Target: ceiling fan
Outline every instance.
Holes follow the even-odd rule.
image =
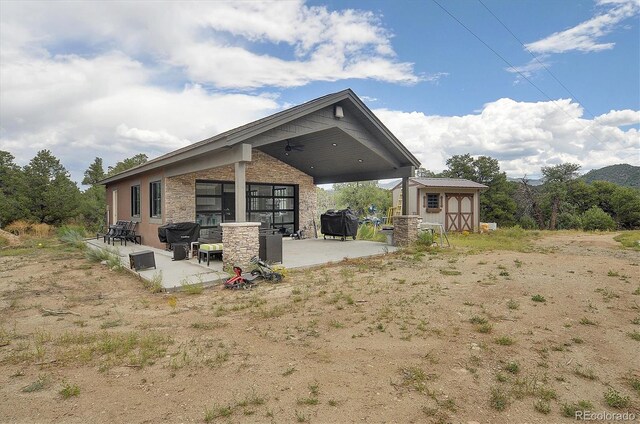
[[[292,145],[290,144],[290,140],[287,140],[287,143],[285,147],[285,152],[288,153],[295,150],[296,151],[304,151],[304,146],[302,145]]]

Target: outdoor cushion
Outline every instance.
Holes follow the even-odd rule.
[[[199,250],[204,251],[222,251],[223,249],[223,245],[222,243],[218,243],[216,244],[202,244],[199,246]]]

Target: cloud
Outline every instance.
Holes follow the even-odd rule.
[[[3,51],[26,50],[64,51],[72,45],[103,54],[117,46],[127,56],[180,71],[189,81],[227,89],[250,89],[267,86],[280,87],[302,86],[313,81],[335,81],[348,78],[371,79],[393,83],[414,84],[423,79],[414,72],[412,63],[398,61],[391,44],[392,34],[382,26],[379,16],[371,12],[348,9],[332,11],[322,6],[308,6],[302,1],[243,2],[219,2],[167,3],[138,2],[126,5],[116,2],[11,2],[3,3],[1,43]]]
[[[110,53],[92,58],[84,58],[72,55],[34,58],[27,53],[0,67],[0,83],[2,87],[0,106],[0,149],[12,152],[19,164],[26,164],[40,149],[49,149],[69,168],[75,180],[80,180],[83,172],[96,156],[103,157],[106,166],[141,152],[153,157],[270,114],[282,108],[275,97],[268,95],[242,94],[210,92],[197,84],[188,84],[179,89],[162,88],[151,84],[154,74],[141,63],[119,53]]]
[[[596,52],[611,49],[616,45],[612,42],[600,42],[600,39],[612,32],[622,21],[636,15],[640,12],[640,0],[602,0],[597,3],[601,6],[607,5],[614,6],[607,11],[575,26],[566,30],[554,33],[544,38],[525,45],[527,49],[538,54],[561,53],[575,50],[585,52]]]
[[[367,11],[310,6],[301,1],[247,2],[165,2],[161,4],[149,2],[18,2],[4,1],[0,19],[0,149],[10,151],[23,165],[40,149],[51,149],[68,167],[77,181],[96,155],[109,164],[143,151],[152,157],[273,113],[286,107],[273,93],[264,92],[270,87],[295,87],[318,81],[334,81],[353,78],[412,85],[423,79],[414,72],[412,63],[399,61],[391,44],[393,36],[381,23],[380,16]]]
[[[373,111],[422,163],[425,168],[435,171],[446,169],[445,160],[454,155],[469,153],[475,156],[484,155],[499,159],[502,170],[513,176],[539,176],[541,167],[564,162],[578,163],[586,170],[618,163],[629,163],[640,166],[640,135],[635,127],[623,130],[619,126],[640,125],[640,112],[630,110],[612,111],[590,120],[584,119],[582,107],[568,99],[559,99],[552,102],[519,102],[506,98],[485,104],[480,113],[461,116],[428,116],[418,112],[406,112],[383,109]]]

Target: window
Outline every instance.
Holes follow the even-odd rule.
[[[139,218],[140,216],[140,185],[135,185],[131,187],[131,217],[134,217]]]
[[[438,209],[439,207],[439,194],[427,194],[426,197],[426,208],[429,209]]]
[[[289,234],[295,232],[297,228],[297,199],[295,186],[291,185],[251,184],[247,186],[247,206],[248,220],[256,222],[260,222],[266,227],[279,230],[285,234]]]
[[[162,202],[161,181],[155,181],[150,183],[150,216],[153,218],[160,218],[162,213],[161,206]]]
[[[223,193],[228,192],[229,188],[224,189],[227,184],[205,181],[196,181],[196,215],[195,220],[201,227],[201,237],[208,237],[209,229],[219,228],[220,223],[223,222]],[[235,208],[235,204],[232,206]]]

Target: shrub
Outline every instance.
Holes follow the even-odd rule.
[[[559,215],[558,220],[558,229],[578,229],[582,228],[582,220],[580,215],[567,212],[564,212]]]
[[[630,400],[629,396],[624,396],[614,389],[608,388],[607,392],[605,392],[604,397],[605,401],[608,406],[615,408],[627,408],[630,404]]]
[[[429,231],[421,231],[418,233],[418,237],[416,243],[416,244],[421,247],[431,247],[434,241],[434,236],[433,232]]]
[[[57,230],[58,237],[62,242],[70,244],[76,247],[81,248],[85,246],[83,241],[85,236],[84,229],[80,229],[73,227],[63,226]]]
[[[613,218],[608,214],[598,207],[594,206],[588,210],[583,213],[581,219],[582,219],[583,229],[587,231],[592,231],[596,230],[607,231],[616,230],[616,224]]]
[[[367,223],[363,223],[365,224],[360,225],[357,232],[356,238],[360,240],[366,240],[382,242],[386,242],[386,235],[378,231],[374,225]]]
[[[30,228],[30,232],[31,234],[41,238],[44,237],[48,237],[52,232],[53,228],[49,225],[45,223],[40,223],[36,224],[32,224]]]
[[[26,235],[30,229],[32,224],[24,220],[17,220],[10,224],[5,227],[5,230],[16,235],[21,236]]]
[[[537,225],[534,219],[529,216],[524,216],[520,218],[518,222],[520,227],[524,229],[529,230],[536,229]]]

